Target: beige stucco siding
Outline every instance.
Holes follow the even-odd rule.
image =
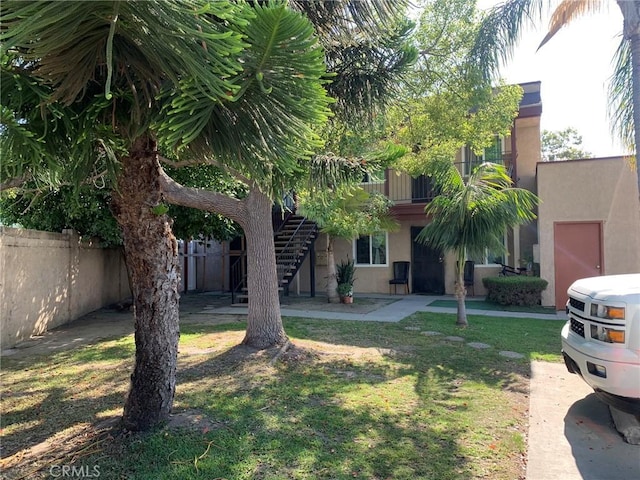
[[[554,236],[554,222],[603,222],[603,274],[616,274],[640,272],[640,210],[636,180],[636,174],[622,157],[539,163],[537,169],[537,182],[538,194],[542,201],[539,207],[539,237],[541,277],[548,281],[549,285],[543,295],[543,305],[555,305]]]
[[[392,277],[393,272],[392,265],[393,261],[411,261],[411,226],[424,226],[426,220],[422,222],[415,221],[407,222],[401,222],[398,231],[388,233],[389,248],[388,253],[388,262],[386,266],[357,266],[356,281],[354,287],[355,293],[389,293],[389,281]],[[326,291],[326,236],[322,234],[315,244],[316,256],[316,290],[318,294],[324,295]],[[445,289],[446,294],[453,294],[455,286],[455,259],[453,254],[450,252],[444,255]],[[486,291],[482,284],[482,278],[486,276],[496,276],[500,270],[500,266],[480,266],[476,268],[474,295],[479,296],[485,295]],[[292,292],[310,292],[309,263],[307,258],[291,287]],[[342,259],[353,258],[353,242],[341,239],[336,239],[334,249],[335,260],[338,264]],[[402,290],[398,288],[398,294]]]
[[[83,242],[72,232],[61,234],[0,227],[0,308],[1,348],[9,348],[18,342],[43,333],[92,311],[130,296],[127,274],[121,249],[103,249],[89,242]]]
[[[520,118],[515,120],[515,140],[517,156],[516,161],[516,178],[518,187],[537,193],[536,180],[536,166],[541,160],[540,117],[536,117]],[[532,245],[536,243],[538,236],[536,223],[533,222],[520,227],[519,240],[516,255],[520,258],[513,258],[511,261],[513,266],[517,266],[520,259],[527,260],[531,259],[532,253]]]

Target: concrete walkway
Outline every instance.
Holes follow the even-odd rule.
[[[427,305],[436,300],[453,300],[453,296],[397,295],[367,294],[365,298],[378,298],[395,300],[394,302],[368,313],[356,313],[334,312],[314,310],[289,309],[283,306],[281,310],[283,316],[292,316],[310,318],[344,320],[391,322],[397,322],[416,312],[456,313],[456,308],[433,307]],[[561,311],[554,314],[543,314],[512,312],[473,309],[473,303],[483,300],[466,299],[467,315],[476,315],[518,318],[531,318],[553,320],[566,320],[565,313]],[[223,306],[204,309],[208,312],[223,314],[247,314],[247,307]]]

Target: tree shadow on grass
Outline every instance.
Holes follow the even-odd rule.
[[[477,361],[454,363],[454,367],[442,367],[463,347],[458,345],[448,348],[433,344],[433,340],[398,329],[392,345],[365,338],[323,348],[317,346],[321,339],[294,340],[295,346],[283,354],[277,350],[256,351],[242,345],[193,363],[178,371],[179,386],[176,407],[194,409],[222,427],[212,430],[194,432],[162,431],[123,449],[133,449],[135,456],[126,455],[111,467],[117,474],[139,478],[376,478],[415,478],[466,479],[474,476],[469,454],[463,447],[463,441],[473,433],[464,422],[446,422],[447,416],[459,415],[466,408],[460,398],[460,380],[512,389],[517,383],[508,372],[490,371]],[[163,439],[181,447],[170,451],[161,448]],[[435,351],[428,359],[421,355],[421,348]],[[193,461],[193,451],[203,451],[197,462]],[[215,454],[206,448],[215,445]]]
[[[452,427],[445,432],[432,428],[426,418],[418,422],[405,412],[380,407],[372,396],[372,403],[354,408],[349,399],[360,386],[373,386],[405,376],[411,372],[373,363],[355,364],[343,359],[329,359],[306,349],[294,347],[273,361],[279,350],[256,351],[244,346],[238,346],[181,370],[178,375],[184,394],[178,399],[176,410],[191,408],[209,418],[218,427],[199,430],[166,429],[144,436],[127,439],[117,445],[111,456],[118,461],[103,465],[103,471],[111,471],[115,477],[167,479],[259,478],[467,478],[466,462],[456,443],[458,430]],[[203,453],[195,462],[193,452]]]
[[[38,356],[28,359],[3,359],[2,372],[2,468],[8,478],[37,478],[36,473],[30,473],[36,465],[43,465],[67,457],[79,448],[83,448],[95,439],[98,432],[104,429],[103,422],[119,417],[128,385],[132,351],[129,345],[106,345],[97,344],[91,347],[65,351],[46,356]]]
[[[487,386],[489,391],[527,392],[521,378],[529,373],[529,360],[516,361],[497,356],[496,349],[477,351],[462,343],[451,343],[404,329],[407,324],[382,324],[355,322],[339,322],[286,319],[286,326],[297,346],[283,353],[277,349],[258,351],[241,345],[221,351],[215,345],[199,354],[181,354],[174,413],[204,420],[182,423],[181,428],[166,428],[146,434],[123,435],[114,427],[95,438],[86,431],[86,442],[69,447],[64,461],[77,461],[78,452],[90,452],[80,458],[85,463],[100,464],[103,478],[205,479],[216,478],[413,478],[462,479],[473,477],[476,459],[464,446],[471,434],[463,416],[470,413],[474,394],[467,385]],[[81,423],[98,432],[103,412],[122,407],[133,357],[131,349],[106,348],[68,353],[56,361],[88,363],[120,357],[128,368],[102,374],[94,380],[79,375],[75,388],[46,387],[41,393],[44,398],[9,413],[7,427],[44,413],[41,423],[27,424],[17,433],[9,433],[3,443],[8,455],[36,445]],[[191,325],[183,329],[186,335],[212,335],[212,342],[219,341],[218,335],[241,335],[242,326],[232,325]],[[114,391],[82,396],[96,382],[112,385]],[[29,377],[23,376],[10,387],[13,392],[29,391]],[[67,417],[48,424],[48,417],[68,411]],[[101,438],[108,438],[95,453],[88,447]],[[70,443],[62,434],[60,444]],[[43,376],[53,372],[42,368]]]

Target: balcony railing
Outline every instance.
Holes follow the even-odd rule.
[[[427,203],[433,199],[437,194],[433,187],[432,180],[428,177],[423,175],[416,178],[412,178],[406,174],[399,174],[394,171],[390,170],[386,172],[384,181],[365,183],[360,184],[366,192],[376,192],[384,194],[397,205],[403,204],[420,203]],[[505,153],[500,160],[493,163],[502,163],[506,168],[510,175],[512,171],[512,160],[511,153]],[[467,173],[481,163],[479,162],[474,162],[470,164],[463,165],[460,161],[454,164],[460,172]]]

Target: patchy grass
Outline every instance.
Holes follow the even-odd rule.
[[[494,311],[503,311],[529,313],[538,313],[555,315],[556,311],[554,307],[534,306],[502,305],[484,300],[466,300],[466,309],[472,309]],[[427,305],[435,307],[457,308],[457,300],[435,300]]]
[[[149,434],[132,434],[121,431],[114,420],[120,415],[135,352],[131,337],[102,341],[92,346],[32,359],[2,359],[2,466],[7,478],[50,478],[51,469],[70,464],[89,472],[98,466],[101,478],[112,479],[412,479],[524,479],[530,358],[560,361],[559,333],[562,322],[469,316],[470,327],[462,331],[454,326],[455,316],[421,312],[397,324],[288,318],[284,322],[294,346],[276,360],[277,350],[257,351],[237,346],[244,334],[244,325],[184,325],[181,339],[174,419],[170,425]],[[525,354],[522,360],[508,359],[497,354],[502,349]],[[491,344],[490,349],[476,350],[465,344],[471,341]],[[465,342],[446,341],[445,334],[465,337]],[[440,331],[440,336],[423,335],[421,331]]]

